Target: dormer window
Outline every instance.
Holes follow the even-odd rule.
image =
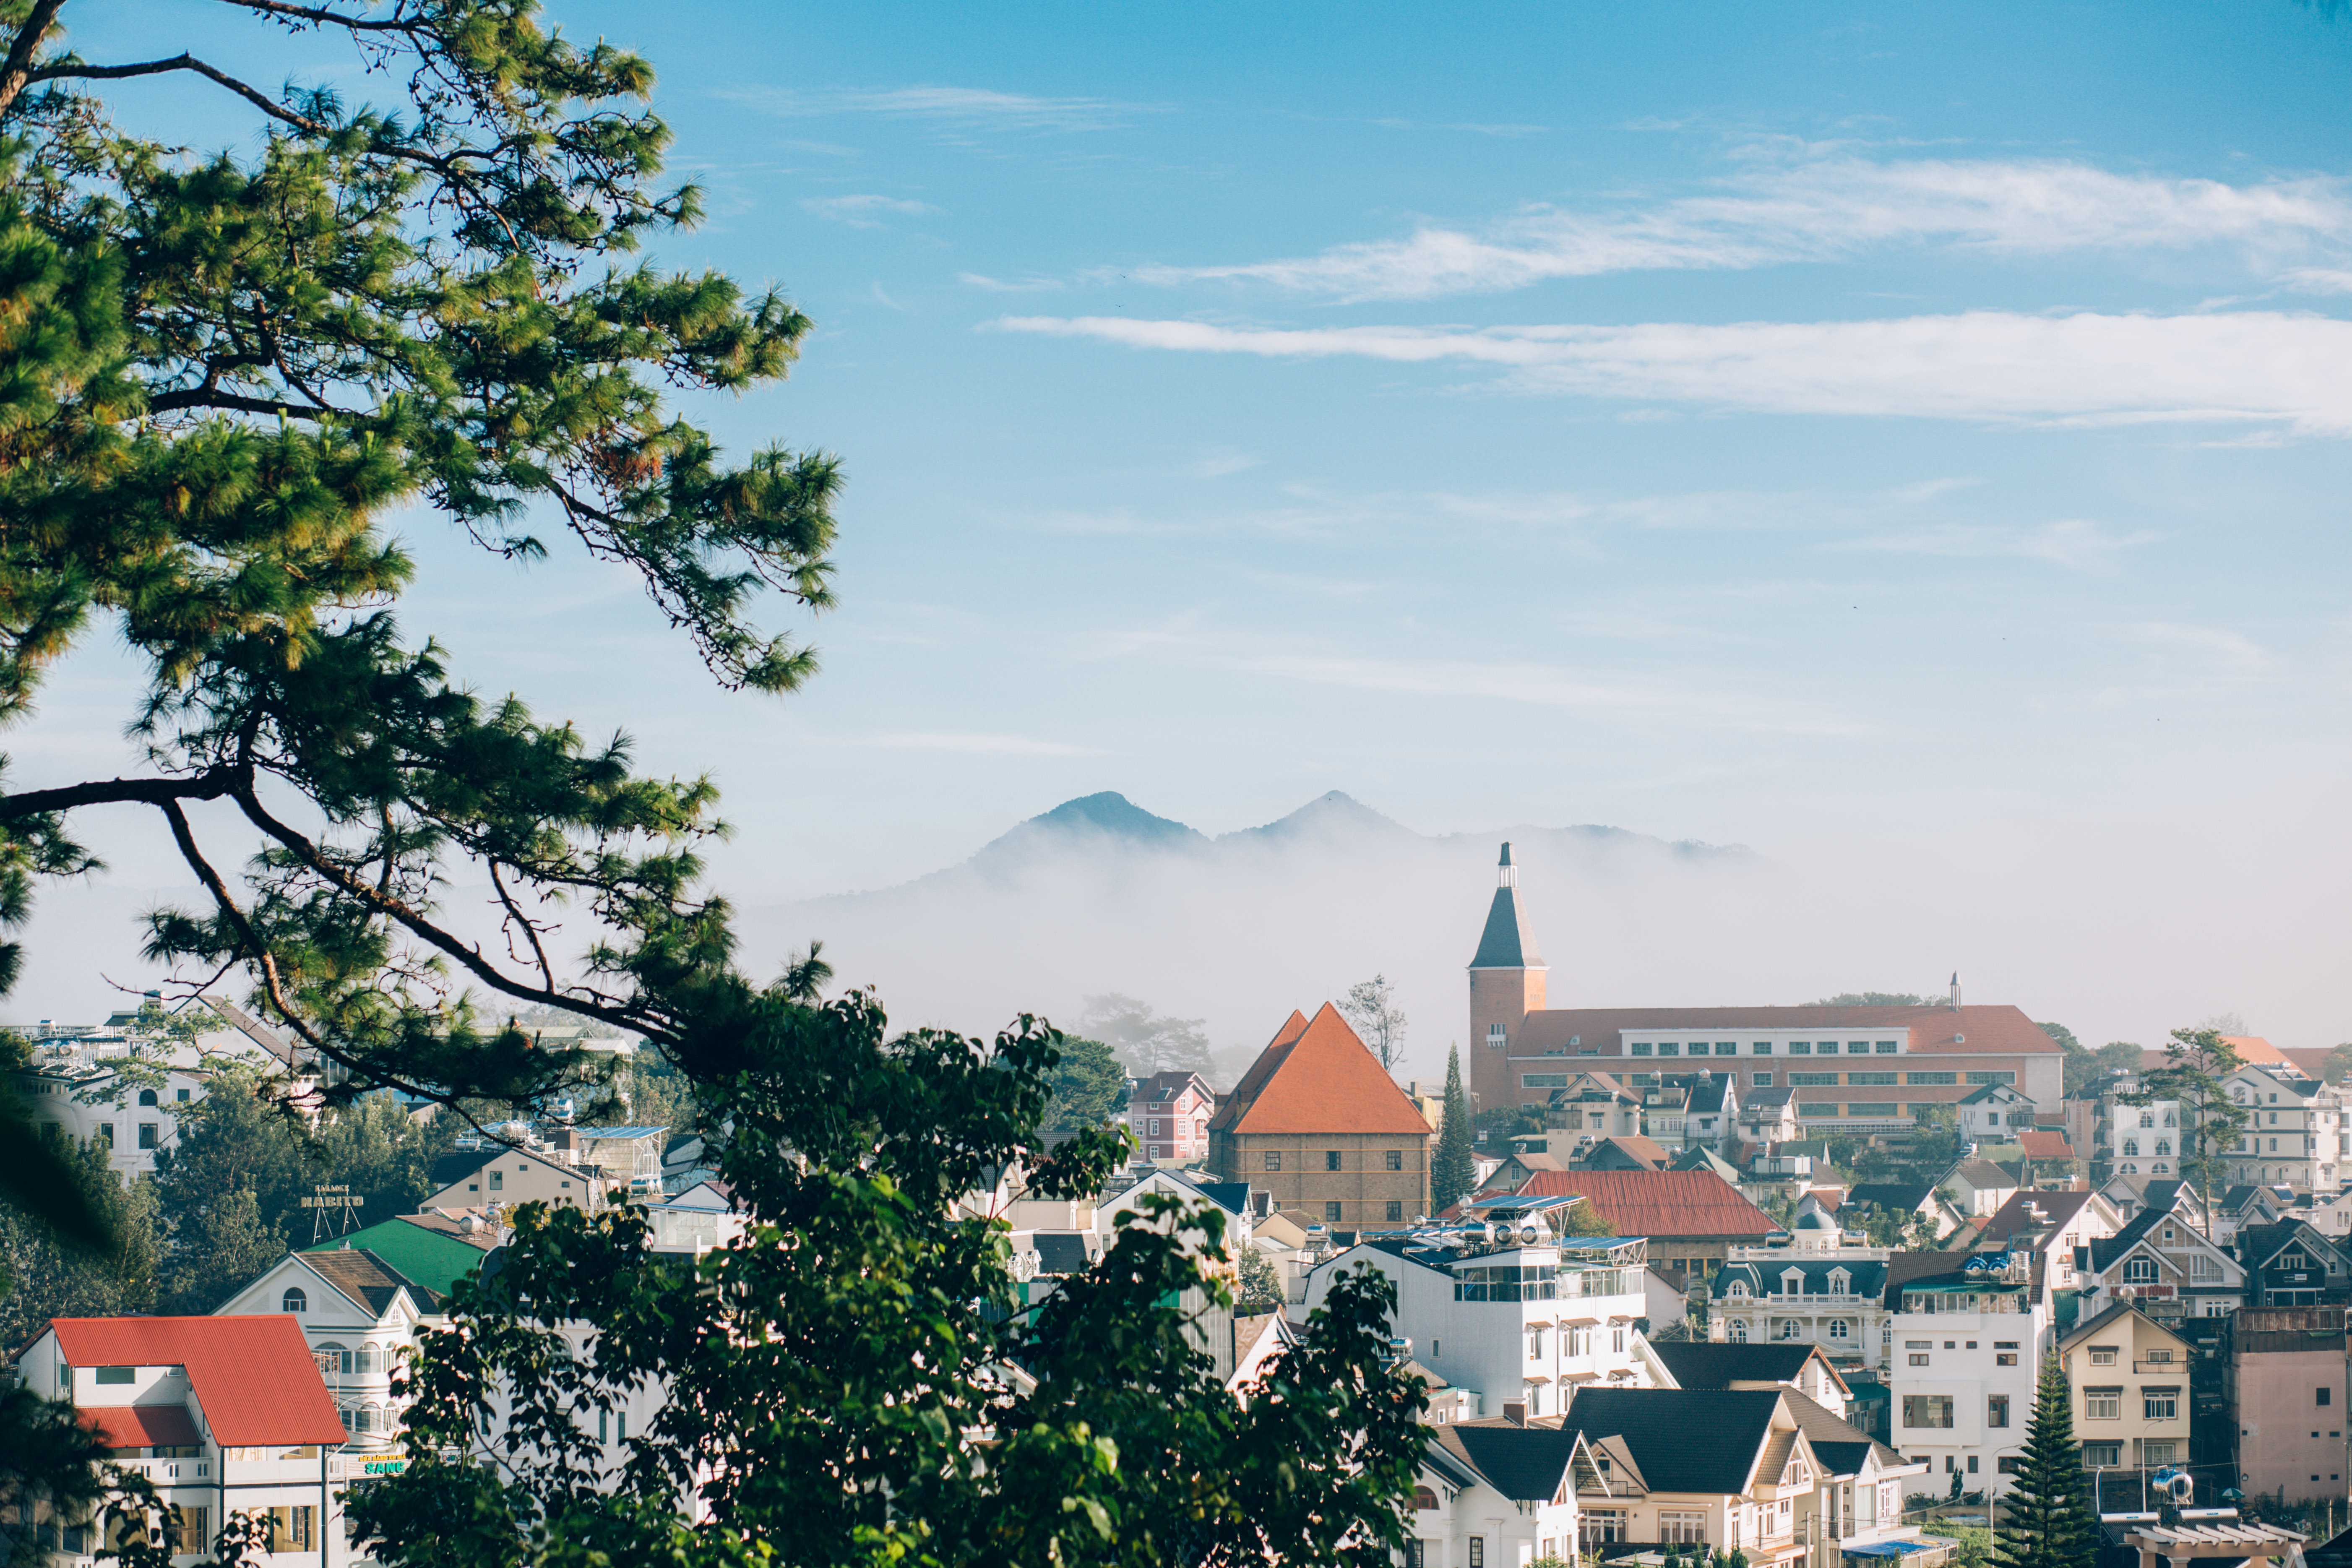
[[[1850,1277],[1844,1269],[1832,1270],[1829,1279],[1830,1293],[1840,1295],[1850,1294]]]

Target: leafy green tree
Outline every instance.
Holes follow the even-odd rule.
[[[1924,1181],[1939,1180],[1961,1156],[1966,1144],[1954,1107],[1937,1103],[1917,1112],[1914,1119],[1914,1130],[1902,1161]]]
[[[2229,1155],[2245,1133],[2254,1112],[2231,1098],[2223,1084],[2227,1077],[2244,1064],[2219,1029],[2202,1027],[2173,1029],[2166,1048],[2167,1065],[2143,1073],[2137,1091],[2118,1097],[2126,1103],[2139,1107],[2163,1101],[2176,1102],[2181,1107],[2179,1172],[2196,1183],[2200,1198],[2210,1211],[2213,1191],[2230,1182]]]
[[[1024,1158],[1043,1195],[1096,1192],[1125,1153],[1110,1129],[1087,1130],[1040,1156],[1031,1142],[1046,1108],[1057,1040],[1030,1022],[989,1045],[928,1030],[891,1039],[871,998],[856,994],[814,1010],[751,993],[729,1060],[697,1078],[712,1125],[727,1127],[721,1170],[754,1222],[740,1243],[694,1258],[648,1255],[643,1210],[524,1207],[495,1281],[460,1285],[448,1331],[428,1336],[414,1384],[405,1470],[353,1504],[362,1539],[390,1568],[507,1568],[515,1562],[782,1563],[1386,1564],[1401,1543],[1422,1438],[1420,1382],[1383,1358],[1393,1297],[1383,1277],[1364,1269],[1341,1281],[1244,1406],[1224,1389],[1180,1300],[1231,1302],[1212,1267],[1223,1252],[1222,1215],[1152,1194],[1093,1268],[1065,1279],[1040,1309],[1023,1310],[1011,1278],[1006,1228],[958,1201],[997,1167]],[[661,1411],[619,1449],[602,1445],[587,1415],[659,1378]],[[682,1490],[708,1518],[689,1526]]]
[[[1460,1070],[1458,1047],[1450,1047],[1444,1108],[1438,1139],[1430,1164],[1432,1213],[1441,1213],[1475,1187],[1475,1170],[1468,1102]]]
[[[98,1250],[65,1237],[42,1215],[14,1204],[0,1205],[0,1343],[22,1348],[55,1316],[128,1316],[154,1311],[162,1237],[155,1185],[144,1178],[125,1185],[112,1169],[105,1148],[29,1131],[23,1143],[10,1145],[3,1164],[34,1154],[47,1155],[69,1186],[69,1202],[91,1216],[105,1244]]]
[[[1048,1128],[1071,1130],[1104,1125],[1122,1118],[1127,1107],[1127,1073],[1105,1042],[1066,1036],[1063,1037],[1060,1058],[1051,1075],[1052,1096],[1045,1123]]]
[[[2042,1365],[2024,1450],[2014,1485],[2003,1495],[1996,1529],[1996,1556],[2002,1568],[2094,1568],[2099,1545],[2084,1488],[2081,1458],[2072,1426],[2070,1388],[2062,1366],[2054,1357],[2047,1357]]]
[[[1235,1310],[1240,1312],[1254,1314],[1283,1310],[1286,1296],[1277,1270],[1265,1255],[1250,1247],[1243,1247],[1236,1258]]]
[[[1618,1227],[1588,1199],[1580,1199],[1568,1210],[1563,1227],[1563,1234],[1568,1237],[1612,1237],[1618,1234]]]

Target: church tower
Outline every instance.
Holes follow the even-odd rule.
[[[1507,841],[1501,846],[1497,886],[1476,952],[1469,965],[1471,1089],[1476,1110],[1519,1103],[1521,1098],[1508,1057],[1518,1045],[1527,1014],[1545,1008],[1546,965],[1540,958],[1517,897],[1517,874]]]

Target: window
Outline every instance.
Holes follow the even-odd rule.
[[[1486,1568],[1485,1539],[1480,1536],[1471,1536],[1468,1541],[1468,1568]]]
[[[2179,1389],[2175,1387],[2147,1387],[2142,1389],[2144,1405],[2144,1418],[2149,1420],[2173,1420],[2179,1417]]]
[[[1801,1041],[1791,1041],[1789,1047],[1789,1052],[1792,1055],[1811,1055],[1812,1048],[1810,1042]]]
[[[1342,1153],[1339,1150],[1325,1151],[1326,1168],[1327,1172],[1339,1172],[1342,1170]]]
[[[2011,1397],[2006,1394],[1993,1394],[1988,1396],[1987,1412],[1987,1424],[1989,1427],[2004,1428],[2010,1426]]]
[[[1768,1071],[1758,1071],[1753,1076],[1754,1085],[1758,1088],[1769,1088],[1773,1086],[1774,1074]]]
[[[209,1528],[209,1507],[192,1507],[184,1503],[179,1505],[177,1539],[173,1543],[173,1553],[205,1552],[212,1549],[213,1543]]]
[[[1895,1085],[1897,1080],[1897,1075],[1892,1072],[1850,1072],[1847,1076],[1848,1085]]]
[[[2141,1461],[2144,1466],[2169,1465],[2175,1462],[2179,1445],[2172,1441],[2147,1439],[2141,1443]]]
[[[2119,1466],[2121,1458],[2121,1444],[2117,1442],[2090,1442],[2083,1445],[2083,1463],[2086,1468],[2108,1468]]]
[[[2136,1257],[2126,1261],[2123,1277],[2126,1283],[2155,1283],[2158,1279],[2158,1268],[2154,1259],[2145,1257]]]
[[[1954,1426],[1954,1401],[1951,1395],[1922,1394],[1903,1395],[1903,1425],[1907,1428],[1950,1428]]]
[[[1570,1075],[1564,1073],[1555,1074],[1543,1074],[1530,1073],[1522,1075],[1522,1086],[1528,1089],[1562,1088],[1567,1086]]]
[[[2139,1152],[2137,1139],[2126,1139],[2124,1143],[2123,1150],[2124,1155],[2137,1157]]]
[[[1817,1072],[1791,1072],[1788,1080],[1791,1086],[1811,1086],[1837,1085],[1840,1077],[1834,1072],[1822,1073]]]
[[[2090,1363],[2094,1365],[2115,1365],[2117,1358],[2117,1347],[2095,1345],[2090,1348]]]
[[[1832,1340],[1843,1340],[1849,1337],[1849,1323],[1843,1320],[1832,1320],[1828,1326],[1828,1337]]]
[[[488,1173],[488,1187],[493,1191],[502,1190],[503,1181],[503,1173],[494,1169]]]
[[[1636,1041],[1631,1044],[1630,1052],[1634,1057],[1647,1057],[1653,1055],[1653,1047],[1649,1042]]]
[[[142,1108],[155,1107],[158,1103],[158,1098],[154,1089],[143,1089],[139,1093],[138,1103]]]
[[[1528,1360],[1535,1361],[1542,1359],[1543,1334],[1539,1329],[1528,1331]]]
[[[1753,1055],[1763,1056],[1772,1055],[1772,1042],[1765,1041],[1758,1041],[1752,1043],[1751,1051]]]
[[[1996,1473],[2006,1475],[2016,1475],[2021,1473],[2019,1456],[2000,1456],[1996,1458]]]
[[[1966,1082],[1971,1085],[2014,1085],[2016,1075],[2014,1071],[1986,1071],[1971,1070],[1965,1075]]]
[[[96,1369],[95,1381],[100,1384],[127,1384],[134,1382],[136,1369],[130,1367],[100,1367]]]
[[[100,1122],[97,1128],[100,1142],[110,1151],[115,1145],[115,1131],[113,1122]]]
[[[289,1288],[283,1294],[281,1300],[281,1311],[289,1314],[299,1314],[307,1310],[307,1300],[304,1290],[295,1288]]]
[[[159,1148],[159,1124],[152,1121],[139,1123],[137,1137],[137,1148],[152,1151]]]
[[[1386,1203],[1384,1219],[1389,1222],[1401,1222],[1403,1218],[1403,1206],[1402,1201],[1391,1201]]]
[[[1149,1125],[1149,1135],[1155,1137],[1160,1136],[1162,1132],[1162,1123],[1160,1119],[1150,1119]]]
[[[2139,1114],[2137,1125],[2144,1129],[2153,1128],[2155,1124],[2154,1114],[2152,1110],[2143,1110]]]
[[[1390,1150],[1385,1152],[1385,1168],[1391,1172],[1401,1172],[1403,1168],[1403,1152],[1400,1150]]]
[[[1705,1543],[1706,1515],[1702,1511],[1661,1510],[1659,1515],[1661,1542],[1681,1543]]]
[[[190,1090],[184,1087],[176,1090],[175,1095],[175,1102],[185,1103],[190,1100]],[[205,1511],[198,1509],[197,1512],[200,1516]]]
[[[1407,1542],[1406,1568],[1427,1568],[1426,1542],[1417,1538]],[[1416,1489],[1415,1508],[1424,1507],[1419,1500],[1423,1496],[1429,1496],[1432,1500],[1426,1506],[1433,1508],[1435,1504],[1433,1495],[1425,1489]]]
[[[1280,1172],[1283,1168],[1281,1152],[1277,1151],[1267,1151],[1264,1157],[1264,1168],[1270,1172]]]
[[[1327,1202],[1324,1206],[1324,1216],[1327,1223],[1335,1224],[1339,1223],[1343,1217],[1343,1205],[1339,1202]]]
[[[2086,1387],[2084,1392],[2084,1415],[2086,1419],[2120,1419],[2121,1387]]]
[[[1956,1085],[1958,1080],[1956,1072],[1914,1071],[1905,1074],[1906,1083],[1916,1086],[1942,1086]]]
[[[2331,1405],[2332,1399],[2332,1388],[2323,1386],[2315,1389],[2315,1402],[2318,1406],[2327,1406]]]
[[[1679,1054],[1680,1047],[1676,1041],[1663,1041],[1658,1043],[1658,1055],[1664,1057],[1674,1057]]]

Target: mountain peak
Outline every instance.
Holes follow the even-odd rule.
[[[1355,800],[1342,791],[1331,790],[1272,823],[1220,836],[1218,841],[1273,841],[1349,833],[1415,837],[1411,830]]]
[[[1129,849],[1181,849],[1206,846],[1210,840],[1192,827],[1146,811],[1118,792],[1102,792],[1068,800],[1043,814],[1024,821],[985,846],[972,857],[972,863],[984,868],[1010,866],[1032,850],[1045,847],[1110,845]]]

